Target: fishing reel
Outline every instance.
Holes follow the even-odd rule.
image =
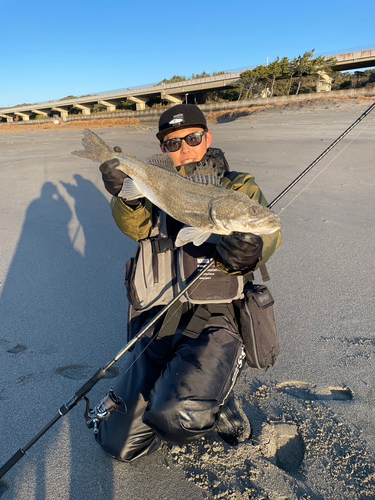
[[[84,398],[86,402],[85,417],[87,427],[91,429],[92,427],[94,430],[94,434],[98,434],[99,430],[99,426],[101,421],[107,421],[115,411],[117,411],[121,405],[122,401],[114,392],[111,388],[101,402],[93,409],[89,408],[90,404],[89,400],[85,395]]]

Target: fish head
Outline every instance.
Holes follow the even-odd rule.
[[[257,235],[270,234],[280,229],[282,225],[278,216],[269,209],[259,204],[245,195],[241,200],[234,198],[231,199],[223,198],[212,203],[210,209],[210,217],[217,230],[218,234],[229,234],[233,232],[252,233]]]

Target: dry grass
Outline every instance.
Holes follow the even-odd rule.
[[[232,110],[226,110],[214,112],[210,113],[207,117],[207,122],[212,124],[217,123],[221,123],[231,121],[244,116],[248,116],[265,110],[274,108],[276,105],[266,105],[262,106],[258,106],[248,107]]]
[[[135,118],[116,118],[114,119],[100,119],[65,122],[58,124],[50,123],[26,125],[5,125],[7,124],[0,125],[0,132],[3,133],[10,132],[14,133],[31,132],[35,132],[47,130],[80,130],[85,128],[96,129],[100,128],[121,127],[138,126],[141,122]]]
[[[241,108],[233,110],[226,110],[209,113],[207,117],[207,122],[211,124],[228,122],[243,117],[250,116],[257,113],[273,109],[285,110],[302,109],[310,108],[312,110],[315,108],[323,106],[333,106],[337,107],[337,102],[350,102],[354,103],[360,101],[374,101],[375,97],[359,96],[344,96],[340,97],[325,97],[314,99],[304,99],[293,101],[288,103],[280,102],[274,104],[270,104]],[[10,132],[14,133],[31,132],[35,132],[47,130],[80,130],[86,128],[94,129],[103,128],[119,127],[140,126],[140,121],[136,118],[105,118],[99,119],[65,122],[58,124],[51,123],[37,124],[16,124],[12,125],[6,124],[0,124],[0,133]]]

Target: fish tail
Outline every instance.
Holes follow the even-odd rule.
[[[85,158],[98,163],[102,163],[111,159],[114,158],[115,154],[113,148],[104,141],[95,133],[88,129],[84,129],[84,136],[82,140],[82,143],[85,149],[77,151],[73,151],[72,154],[80,157]]]

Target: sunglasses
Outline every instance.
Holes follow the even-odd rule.
[[[182,141],[183,140],[190,146],[194,147],[200,145],[202,141],[202,139],[206,132],[202,131],[203,132],[197,132],[191,133],[184,137],[180,138],[173,138],[166,141],[162,142],[162,146],[170,153],[178,151],[181,147]]]

